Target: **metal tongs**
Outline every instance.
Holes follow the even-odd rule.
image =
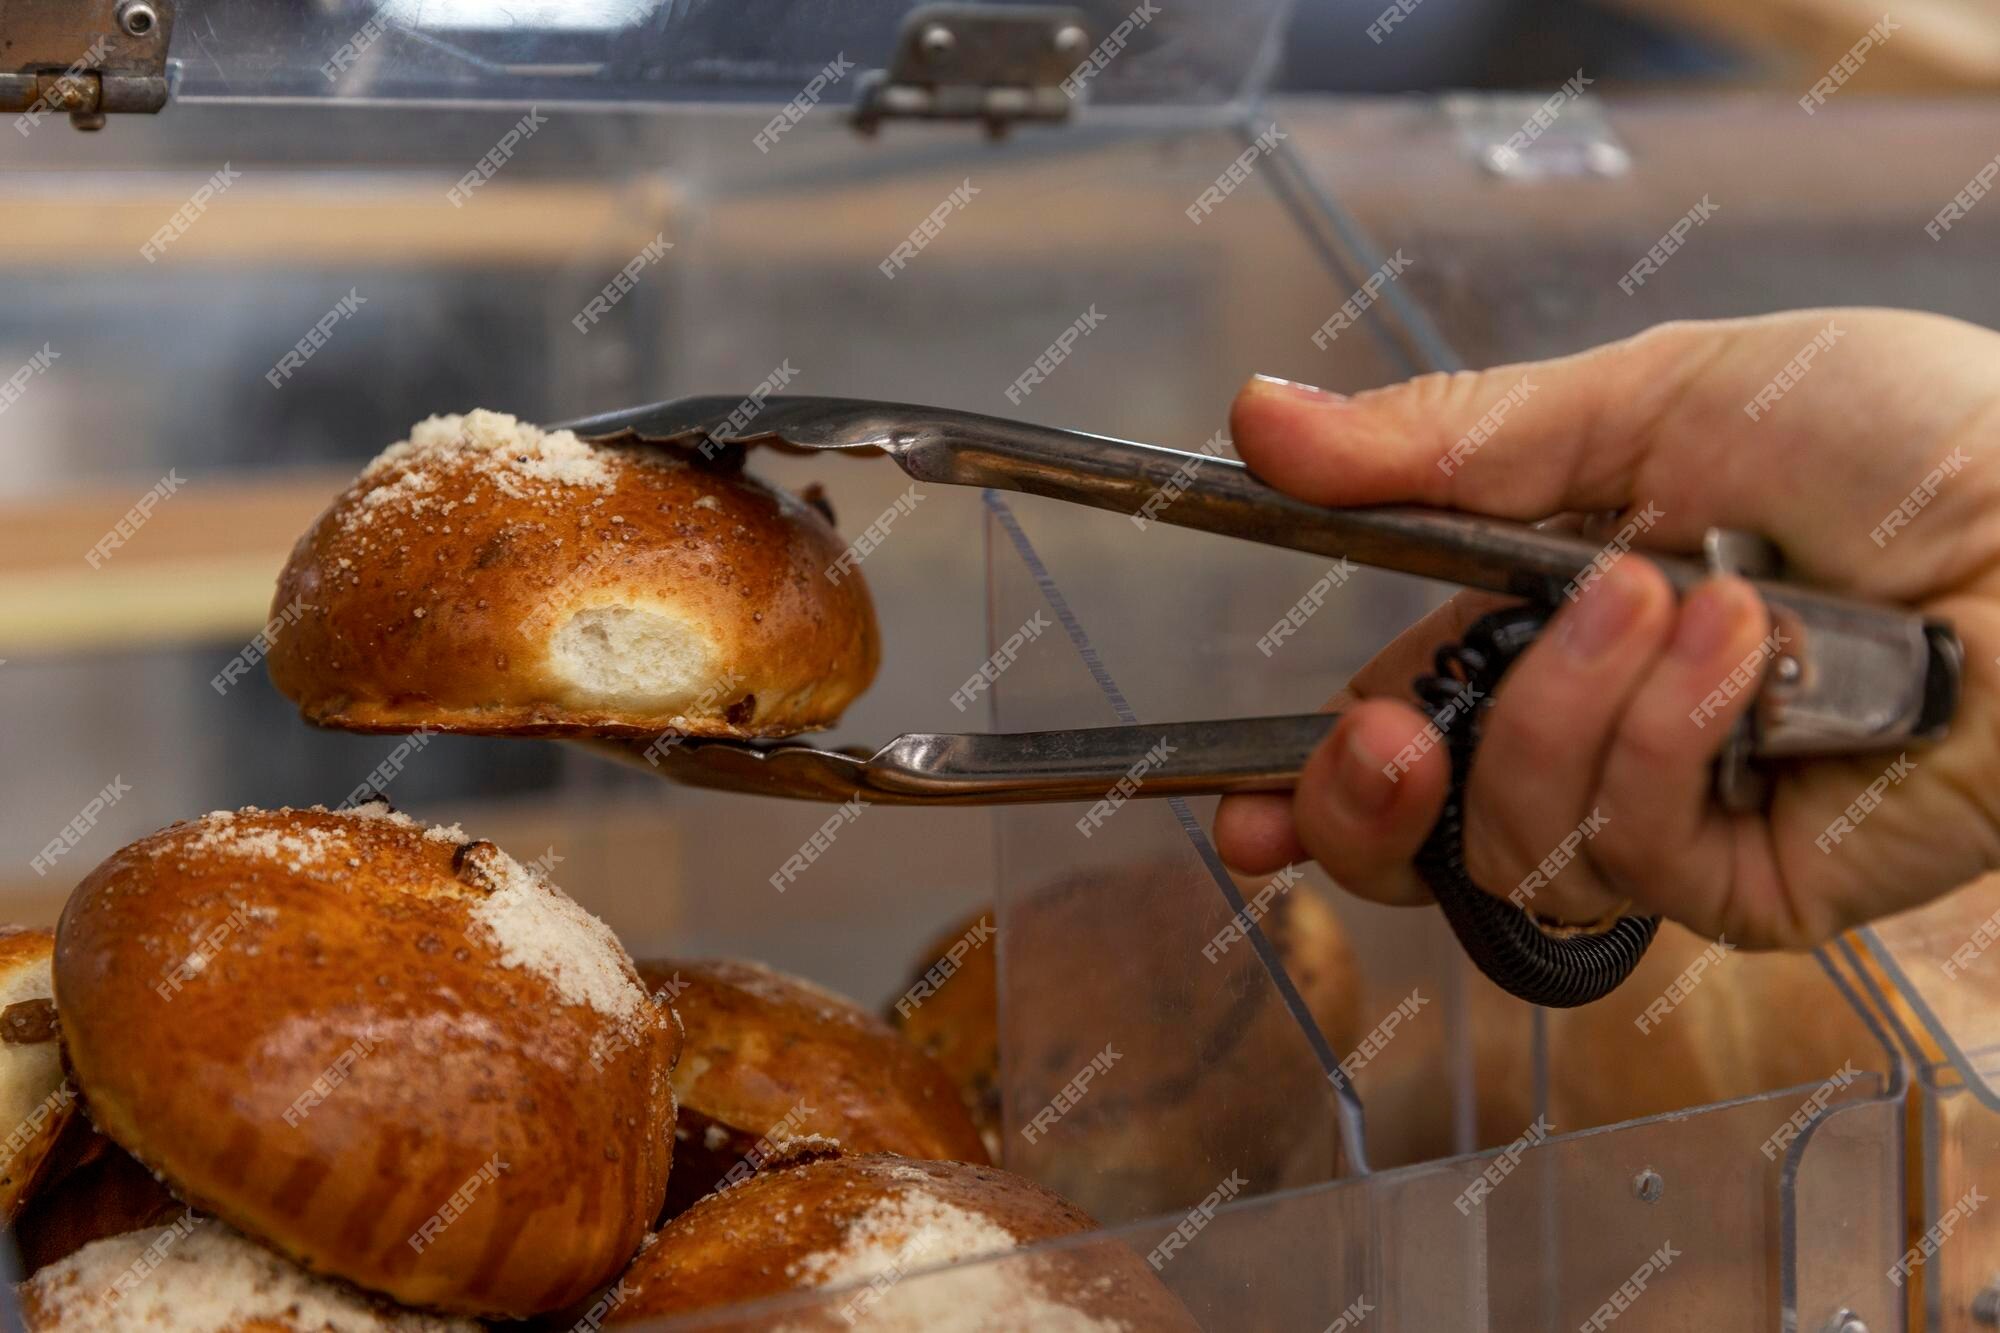
[[[1478,664],[1496,677],[1601,554],[1598,542],[1512,522],[1412,506],[1330,509],[1292,498],[1257,480],[1241,462],[950,409],[841,398],[778,395],[750,414],[738,398],[696,396],[563,423],[586,440],[679,446],[707,455],[748,445],[885,454],[916,481],[1024,492],[1524,598],[1533,612],[1486,628]],[[1287,789],[1337,716],[1309,714],[1010,734],[908,734],[876,750],[823,748],[799,741],[755,742],[690,738],[669,748],[662,768],[681,783],[808,799],[959,804],[1094,800],[1150,756],[1138,797]],[[1962,647],[1945,623],[1780,581],[1773,552],[1756,538],[1715,530],[1706,535],[1702,560],[1647,554],[1680,592],[1724,570],[1751,578],[1773,617],[1780,647],[1717,767],[1717,797],[1733,809],[1757,808],[1768,786],[1753,761],[1854,754],[1941,736],[1956,707]],[[1542,1003],[1577,1003],[1610,989],[1636,961],[1646,940],[1627,940],[1607,985],[1601,965],[1586,982],[1502,976],[1508,961],[1483,958],[1467,929],[1497,929],[1536,950],[1615,936],[1545,936],[1522,911],[1472,889],[1480,922],[1462,921],[1437,879],[1463,878],[1462,863],[1442,844],[1425,872],[1475,959],[1502,984]],[[1462,782],[1477,724],[1457,727],[1455,773]],[[1460,836],[1454,808],[1432,838]]]

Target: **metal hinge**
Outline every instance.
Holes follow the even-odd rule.
[[[0,0],[0,111],[20,112],[16,127],[25,133],[46,116],[67,113],[73,125],[89,131],[103,127],[108,113],[154,113],[168,102],[167,57],[175,0]]]
[[[1057,122],[1068,118],[1081,90],[1070,78],[1093,43],[1082,11],[1068,6],[993,6],[951,3],[920,6],[905,17],[889,69],[869,71],[859,82],[853,120],[859,130],[870,133],[886,118],[978,120],[997,136],[1017,121]]]

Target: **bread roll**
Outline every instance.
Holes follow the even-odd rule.
[[[477,1322],[400,1309],[348,1286],[316,1277],[215,1221],[186,1214],[171,1225],[96,1241],[59,1263],[40,1271],[19,1287],[28,1333],[474,1333]]]
[[[78,887],[58,926],[54,984],[76,1081],[94,1123],[193,1203],[304,1264],[416,1305],[516,1317],[563,1306],[617,1274],[661,1208],[669,1164],[676,1029],[641,987],[623,950],[605,926],[491,844],[416,823],[377,804],[353,811],[247,809],[177,824],[116,852]]]
[[[55,938],[52,931],[0,927],[0,1136],[0,1220],[13,1220],[42,1175],[54,1147],[75,1114],[75,1093],[62,1068],[51,977],[51,959]]]
[[[836,1156],[769,1168],[738,1186],[704,1200],[663,1228],[617,1284],[607,1323],[623,1324],[800,1291],[865,1284],[812,1309],[770,1311],[745,1321],[702,1325],[706,1328],[865,1329],[934,1333],[1035,1330],[1039,1333],[1195,1330],[1193,1321],[1132,1251],[1115,1240],[942,1275],[917,1275],[920,1271],[1095,1229],[1090,1218],[1043,1187],[995,1168],[876,1155]]]
[[[299,542],[280,578],[272,612],[279,629],[268,659],[272,680],[315,723],[361,731],[435,730],[503,734],[778,736],[830,725],[871,680],[879,658],[876,626],[867,590],[852,569],[836,568],[844,543],[812,507],[725,466],[703,466],[682,451],[658,447],[593,445],[566,431],[547,434],[506,414],[476,411],[426,420],[370,464]]]
[[[1662,922],[1654,943],[1626,983],[1591,1005],[1544,1011],[1550,1053],[1547,1116],[1556,1133],[1569,1133],[1752,1096],[1788,1087],[1818,1085],[1851,1062],[1858,1071],[1887,1068],[1881,1047],[1811,954],[1717,951],[1711,942],[1672,922]],[[1454,1045],[1445,1010],[1436,1007],[1398,1033],[1358,1074],[1355,1081],[1366,1110],[1372,1164],[1379,1169],[1450,1156],[1462,1150],[1452,1131]],[[1508,996],[1484,977],[1468,973],[1466,1053],[1477,1115],[1473,1147],[1488,1149],[1512,1142],[1538,1115],[1532,1073],[1533,1008]],[[1708,959],[1668,1012],[1646,1015],[1704,955]]]
[[[985,1148],[948,1075],[884,1024],[851,1002],[808,982],[746,961],[706,960],[639,963],[640,977],[656,995],[667,995],[684,1028],[683,1054],[673,1079],[678,1105],[674,1170],[669,1191],[669,1214],[677,1213],[725,1180],[737,1181],[792,1141],[818,1135],[852,1152],[887,1152],[913,1157],[986,1162]]]
[[[1121,1061],[1065,1120],[1066,1132],[1041,1138],[1033,1159],[1033,1174],[1066,1193],[1114,1202],[1120,1215],[1145,1215],[1188,1206],[1211,1190],[1223,1164],[1243,1170],[1254,1193],[1308,1181],[1311,1160],[1330,1154],[1335,1131],[1331,1115],[1303,1115],[1300,1108],[1330,1097],[1323,1073],[1248,942],[1239,942],[1212,965],[1200,953],[1214,926],[1205,920],[1156,924],[1161,884],[1179,884],[1186,871],[1176,862],[1077,870],[1012,905],[1008,947],[1035,979],[1060,975],[1062,985],[1016,984],[1009,994],[1008,1023],[1031,1038],[1033,1068],[1008,1070],[1007,1079],[1046,1098],[1111,1042]],[[939,962],[996,916],[991,908],[945,930],[919,960],[911,987],[890,1011],[903,1032],[949,1071],[984,1131],[999,1139],[1002,1105],[996,939],[963,950],[943,977]],[[1270,897],[1260,923],[1330,1047],[1344,1054],[1363,1032],[1359,967],[1338,916],[1311,888],[1297,887]],[[1132,926],[1146,920],[1153,933],[1145,959],[1133,953]],[[1198,1095],[1203,1080],[1235,1089],[1227,1098]],[[1027,1143],[1017,1133],[1007,1148],[1018,1153]]]
[[[994,1162],[1002,1160],[1001,1136],[1003,1119],[998,1018],[997,928],[993,908],[987,907],[945,930],[921,952],[909,985],[888,1008],[888,1021],[941,1067],[954,1083]]]

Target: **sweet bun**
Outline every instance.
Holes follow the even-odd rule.
[[[1788,1087],[1817,1086],[1851,1062],[1858,1071],[1882,1068],[1887,1057],[1866,1022],[1843,1000],[1814,955],[1778,952],[1716,953],[1712,942],[1671,921],[1662,921],[1650,948],[1625,984],[1597,1002],[1573,1008],[1539,1011],[1549,1049],[1545,1088],[1538,1094],[1531,1057],[1538,1010],[1512,998],[1482,976],[1468,976],[1464,1029],[1429,1020],[1406,1028],[1360,1071],[1355,1082],[1367,1112],[1371,1165],[1383,1169],[1509,1144],[1540,1114],[1564,1134],[1757,1096]],[[1453,1096],[1441,1094],[1457,1077],[1470,1080],[1474,1114],[1469,1145],[1457,1140]],[[1682,997],[1665,1016],[1637,1024],[1672,986]],[[1680,990],[1676,982],[1706,954],[1698,984]],[[1775,1021],[1808,1015],[1811,1021]]]
[[[740,1322],[706,1323],[703,1328],[876,1329],[886,1333],[985,1330],[1087,1331],[1196,1329],[1193,1320],[1139,1258],[1119,1241],[1105,1241],[942,1274],[917,1274],[937,1266],[989,1256],[1096,1228],[1089,1216],[1037,1184],[992,1167],[874,1155],[836,1155],[776,1166],[699,1203],[664,1227],[623,1276],[607,1323],[621,1324],[820,1288],[849,1288],[809,1308],[776,1310]]]
[[[54,984],[73,1073],[94,1124],[194,1204],[305,1265],[417,1305],[464,1313],[522,1316],[563,1306],[616,1275],[660,1211],[669,1169],[676,1028],[640,986],[625,952],[603,924],[489,843],[419,824],[378,804],[352,811],[247,809],[179,823],[116,852],[79,885],[58,926]]]
[[[853,1153],[886,1152],[912,1157],[985,1162],[987,1152],[948,1075],[886,1025],[851,1002],[806,981],[746,961],[705,960],[639,963],[640,977],[654,993],[667,995],[684,1028],[683,1055],[673,1078],[679,1111],[668,1212],[678,1212],[726,1179],[734,1182],[795,1140],[819,1136]]]
[[[75,1115],[75,1094],[62,1069],[51,977],[51,960],[55,939],[53,931],[0,927],[0,1135],[0,1221],[14,1218],[43,1174],[55,1146]]]
[[[947,929],[922,951],[908,986],[888,1009],[888,1021],[907,1039],[935,1061],[953,1081],[994,1162],[1001,1159],[1002,1103],[998,1017],[997,947],[992,943],[994,912],[990,906]]]
[[[1346,929],[1335,910],[1316,891],[1300,887],[1273,902],[1260,924],[1282,961],[1288,976],[1334,1052],[1346,1054],[1362,1039],[1369,1025],[1364,1019],[1362,970]]]
[[[280,577],[272,612],[280,628],[267,660],[273,681],[314,723],[354,730],[400,732],[421,724],[437,730],[499,734],[779,736],[830,725],[871,680],[878,661],[877,629],[867,590],[851,569],[835,568],[845,547],[828,522],[809,505],[728,467],[705,466],[676,449],[588,444],[567,431],[547,433],[499,412],[430,417],[373,461],[300,540]]]
[[[168,1227],[135,1231],[92,1243],[56,1265],[42,1269],[19,1287],[27,1333],[322,1333],[472,1333],[481,1326],[469,1319],[440,1317],[399,1308],[343,1284],[318,1278],[214,1220],[185,1215]]]
[[[1185,873],[1177,863],[1144,863],[1077,871],[1025,895],[1009,909],[1012,957],[1029,959],[1035,976],[1061,975],[1061,988],[1023,984],[1010,991],[1010,1025],[1032,1035],[1031,1067],[1008,1073],[1040,1104],[1111,1040],[1123,1062],[1063,1124],[1091,1128],[1080,1137],[1044,1136],[1034,1158],[1034,1174],[1064,1191],[1115,1200],[1121,1211],[1140,1215],[1185,1207],[1213,1187],[1215,1162],[1226,1158],[1249,1177],[1254,1193],[1304,1182],[1313,1168],[1300,1165],[1330,1143],[1310,1137],[1327,1126],[1298,1109],[1325,1095],[1323,1074],[1251,948],[1240,942],[1212,968],[1199,954],[1213,924],[1194,920],[1154,947],[1167,957],[1184,947],[1190,966],[1107,966],[1104,959],[1130,956],[1129,925]],[[991,907],[946,929],[916,963],[912,982],[890,1012],[902,1033],[946,1068],[983,1131],[998,1139],[1003,1109],[996,939],[957,949],[999,918]],[[1268,900],[1260,924],[1330,1048],[1344,1055],[1365,1032],[1360,967],[1339,916],[1313,889],[1301,885]],[[1227,1099],[1196,1096],[1190,1089],[1211,1078],[1237,1091]],[[1151,1014],[1153,1021],[1114,1028],[1076,1016],[1107,1020]],[[1202,990],[1190,999],[1187,967],[1197,968]],[[1256,1003],[1211,1001],[1210,994],[1254,998]]]

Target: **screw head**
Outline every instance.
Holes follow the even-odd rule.
[[[1787,654],[1779,657],[1775,662],[1774,669],[1776,679],[1782,684],[1794,684],[1802,677],[1802,666],[1797,658]]]
[[[128,35],[135,37],[145,37],[154,32],[158,25],[158,16],[152,5],[145,0],[123,0],[116,12],[117,22]]]
[[[1664,1181],[1660,1174],[1650,1168],[1641,1171],[1633,1180],[1633,1190],[1636,1197],[1649,1204],[1656,1202],[1662,1197],[1664,1190]]]
[[[924,29],[919,35],[917,44],[920,52],[929,59],[938,59],[950,53],[956,47],[956,36],[949,28],[939,24],[932,24]]]
[[[1053,38],[1054,49],[1060,54],[1068,56],[1077,54],[1084,50],[1088,42],[1088,35],[1083,28],[1074,24],[1066,24],[1057,30]]]

